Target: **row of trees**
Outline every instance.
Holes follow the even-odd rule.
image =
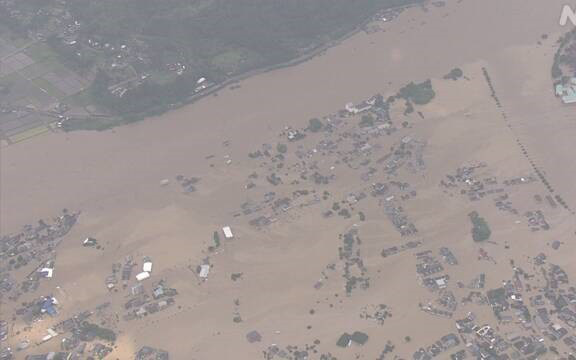
[[[573,76],[576,76],[576,52],[574,51],[574,47],[576,43],[576,28],[566,34],[560,38],[559,43],[558,49],[555,55],[554,60],[551,71],[552,78],[555,80],[561,79],[564,75],[562,68],[563,65],[567,65],[572,68],[573,72],[574,72]]]

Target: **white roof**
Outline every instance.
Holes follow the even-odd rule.
[[[43,268],[38,272],[45,274],[44,276],[48,278],[51,278],[53,275],[53,269],[51,268]]]
[[[148,273],[152,272],[152,266],[153,266],[152,262],[148,261],[149,262],[144,262],[143,265],[143,272],[148,272]]]
[[[136,275],[136,279],[139,281],[145,280],[146,279],[150,277],[150,273],[145,271]]]
[[[440,279],[436,279],[436,283],[439,285],[444,285],[446,284],[446,280],[443,278],[438,278]]]
[[[199,272],[199,277],[203,278],[207,278],[208,275],[210,271],[210,265],[204,264],[205,265],[201,265],[200,274]]]
[[[223,226],[222,230],[226,238],[233,238],[233,234],[231,228],[228,226],[224,227]]]

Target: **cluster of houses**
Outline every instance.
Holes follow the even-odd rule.
[[[356,331],[352,334],[346,333],[342,334],[338,340],[337,339],[336,345],[344,348],[349,347],[353,344],[359,345],[363,345],[368,341],[369,337],[367,334],[359,331]]]
[[[143,286],[146,279],[150,278],[153,268],[153,263],[150,257],[144,257],[141,266],[141,272],[135,275],[136,285],[131,288],[132,298],[124,307],[130,312],[123,319],[129,320],[157,312],[169,307],[175,303],[173,296],[177,295],[177,290],[166,287],[163,281],[153,284],[152,297],[146,295]],[[26,323],[30,324],[42,320],[44,316],[55,317],[59,315],[58,308],[59,304],[56,298],[50,295],[41,297],[35,301],[27,304],[17,311]],[[37,355],[29,355],[25,358],[35,360],[78,359],[82,358],[82,352],[76,351],[77,346],[73,346],[74,351],[51,352]],[[71,328],[76,328],[84,317],[75,317],[47,329],[47,334],[40,339],[38,343],[44,343],[71,331],[59,325],[72,321],[75,325]],[[135,356],[139,359],[168,359],[168,352],[145,347]],[[126,285],[131,278],[132,268],[136,265],[133,261],[131,256],[127,256],[124,267],[120,264],[116,264],[114,274],[121,272]],[[33,272],[41,277],[51,278],[54,270],[54,261],[50,260],[43,263]],[[102,344],[89,352],[95,354],[100,358],[107,355],[112,349]],[[234,235],[230,226],[225,226],[221,229],[226,240],[234,239]],[[58,228],[57,234],[61,235],[68,231],[74,221],[64,217],[67,221],[60,220],[65,223],[64,230]],[[2,359],[13,359],[13,353],[10,348],[2,349]],[[90,247],[97,244],[96,240],[90,237],[83,241],[81,245]],[[203,266],[199,276],[203,279],[207,278],[210,266]],[[116,279],[106,282],[110,290],[115,288]],[[26,341],[17,350],[22,351],[28,346],[30,342]],[[31,227],[25,234],[29,237],[36,234]],[[48,225],[40,225],[44,227]]]
[[[145,258],[144,261],[142,268],[142,272],[138,273],[136,276],[136,280],[141,281],[147,279],[151,276],[152,268],[153,264],[150,258]]]
[[[413,360],[426,360],[431,359],[440,355],[444,352],[449,350],[459,345],[461,342],[458,336],[452,333],[450,333],[441,337],[439,340],[425,348],[421,348],[416,351],[413,355]],[[454,356],[451,357],[454,358]]]

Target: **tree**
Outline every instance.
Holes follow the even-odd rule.
[[[287,145],[280,143],[278,144],[277,145],[277,151],[282,154],[286,153],[287,151]]]
[[[445,79],[457,80],[463,76],[463,71],[459,68],[453,68],[448,74],[444,76],[444,80]]]
[[[307,129],[311,131],[312,132],[316,132],[321,131],[324,125],[318,118],[313,118],[309,120],[309,124]]]
[[[406,105],[405,112],[404,110],[404,115],[408,115],[414,112],[414,108],[413,104],[409,101],[407,101],[405,105]]]
[[[116,340],[116,335],[114,331],[110,329],[104,328],[92,323],[84,322],[82,325],[81,331],[84,336],[80,337],[83,338],[88,339],[96,337],[106,341],[113,342]]]
[[[408,84],[399,90],[398,96],[412,102],[417,105],[424,105],[430,102],[435,96],[435,92],[432,86],[431,80],[427,80],[423,82],[418,84],[412,82]]]
[[[387,104],[384,98],[381,94],[377,94],[375,97],[375,102],[374,104],[376,107],[383,108],[387,107]]]
[[[484,218],[480,217],[478,213],[474,211],[474,212],[470,213],[469,216],[473,224],[472,233],[473,240],[476,242],[481,242],[489,239],[491,235],[491,231],[487,223]]]
[[[554,63],[551,73],[553,78],[556,79],[562,77],[563,74],[561,69],[559,65],[556,63]]]
[[[360,122],[359,126],[362,127],[370,127],[374,125],[374,118],[370,115],[363,115]]]

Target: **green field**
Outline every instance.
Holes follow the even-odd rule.
[[[31,81],[42,90],[45,90],[47,94],[48,94],[54,98],[59,100],[67,96],[66,95],[66,94],[62,92],[52,84],[52,83],[45,79],[41,77],[36,78]]]
[[[9,141],[13,143],[21,142],[36,136],[49,132],[50,130],[48,127],[44,126],[39,126],[34,128],[23,131],[17,134],[10,137],[9,136]]]

